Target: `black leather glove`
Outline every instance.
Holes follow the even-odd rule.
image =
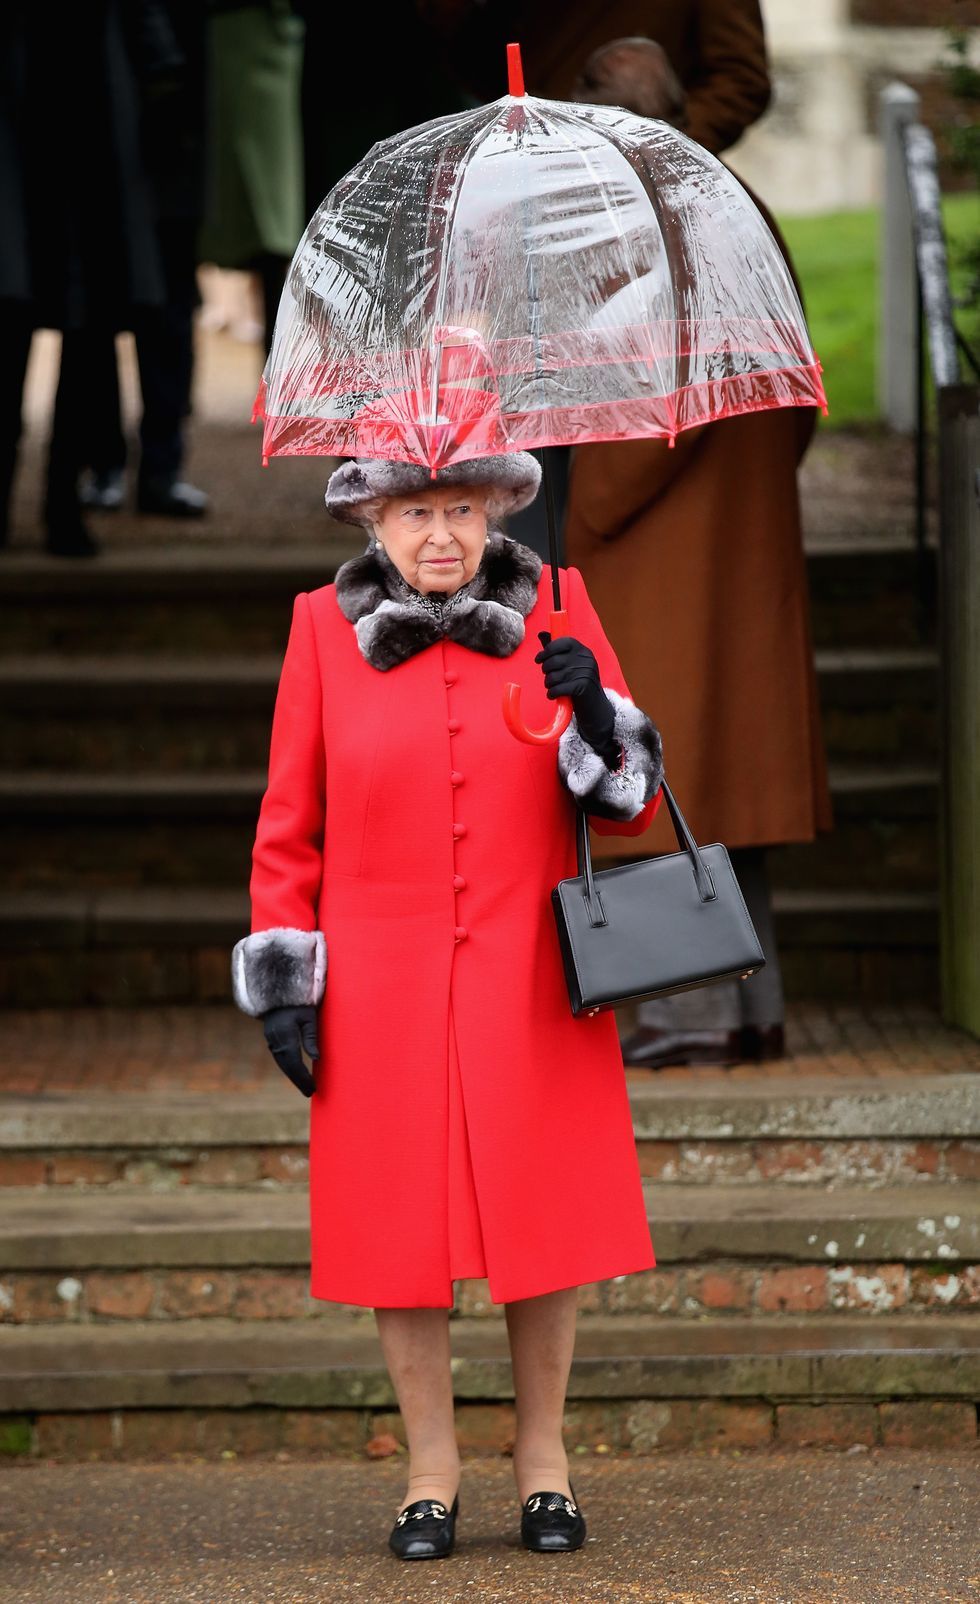
[[[304,1062],[303,1049],[313,1062],[319,1058],[317,1036],[317,1009],[312,1005],[275,1008],[262,1015],[262,1022],[268,1046],[279,1068],[306,1097],[311,1097],[316,1089],[313,1075]]]
[[[571,698],[580,734],[611,770],[618,769],[621,759],[621,749],[614,735],[614,711],[602,687],[596,658],[589,648],[573,637],[563,636],[553,640],[548,632],[539,632],[544,649],[534,658],[542,667],[549,699],[566,696]]]

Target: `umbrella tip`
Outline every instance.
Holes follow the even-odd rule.
[[[525,96],[525,91],[520,43],[507,43],[508,92],[511,97],[521,97]]]

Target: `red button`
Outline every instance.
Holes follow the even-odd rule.
[[[450,776],[450,783],[453,788],[457,788],[464,783],[464,776],[458,771],[453,771]]]
[[[455,893],[456,892],[460,892],[466,889],[467,882],[463,876],[455,875],[453,883]]]
[[[455,941],[459,943],[466,940],[468,936],[468,931],[463,927],[456,927],[454,934],[455,934]]]
[[[453,825],[453,837],[456,841],[462,839],[467,833],[467,827],[463,824],[458,823]]]
[[[457,681],[457,675],[453,673],[447,673],[445,676],[444,682],[447,687],[452,687]]]
[[[460,729],[460,721],[453,719],[448,723],[448,730],[451,735],[454,735],[458,733]]]

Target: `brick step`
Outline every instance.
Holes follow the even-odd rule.
[[[747,1322],[723,1318],[699,1322],[582,1315],[568,1389],[569,1404],[607,1409],[617,1401],[765,1400],[768,1405],[856,1400],[881,1404],[891,1400],[958,1399],[974,1402],[980,1393],[980,1321],[957,1318],[940,1322],[917,1316],[890,1316],[877,1321],[809,1316]],[[226,1410],[391,1410],[395,1402],[372,1319],[357,1322],[327,1318],[314,1323],[205,1320],[165,1327],[149,1322],[97,1327],[0,1328],[0,1412],[21,1417],[54,1411]],[[454,1394],[458,1402],[506,1403],[514,1397],[504,1322],[458,1319],[452,1325]],[[640,1416],[653,1429],[659,1414],[643,1411]],[[369,1437],[378,1425],[364,1422]]]
[[[720,1257],[706,1263],[666,1260],[654,1271],[593,1283],[579,1299],[583,1309],[619,1317],[641,1313],[699,1321],[724,1312],[752,1322],[759,1318],[805,1312],[877,1318],[900,1311],[919,1312],[943,1319],[980,1310],[980,1275],[977,1264],[945,1261],[914,1263],[894,1257],[786,1264]],[[314,1300],[309,1294],[309,1272],[305,1264],[270,1265],[261,1262],[206,1269],[194,1266],[84,1267],[68,1271],[16,1269],[0,1273],[0,1330],[6,1323],[36,1327],[68,1323],[77,1329],[107,1322],[150,1320],[162,1323],[202,1318],[322,1320],[338,1313],[359,1322],[364,1308]],[[492,1303],[487,1282],[476,1279],[458,1283],[455,1308],[460,1316],[499,1319],[504,1311]]]
[[[12,553],[5,557],[3,597],[0,601],[0,626],[7,651],[108,652],[158,650],[175,653],[282,651],[294,595],[333,581],[337,565],[364,550],[362,539],[332,534],[315,546],[238,549],[179,547],[130,551],[109,550],[77,576],[32,553]],[[847,540],[821,542],[807,550],[814,639],[819,646],[919,645],[915,598],[920,579],[913,548]]]
[[[910,1262],[966,1263],[980,1260],[980,1193],[965,1185],[937,1184],[931,1187],[843,1188],[814,1194],[815,1189],[747,1185],[700,1188],[646,1185],[648,1216],[660,1263],[730,1258],[832,1263],[846,1257],[867,1263],[887,1257]],[[141,1266],[196,1267],[306,1265],[309,1257],[306,1198],[290,1193],[230,1189],[220,1192],[187,1188],[175,1195],[141,1191],[121,1195],[97,1189],[74,1197],[68,1218],[63,1197],[54,1192],[9,1192],[0,1224],[0,1262],[10,1269],[132,1268]]]
[[[860,1186],[923,1184],[980,1180],[980,1076],[973,1074],[906,1074],[899,1077],[799,1078],[693,1085],[657,1078],[628,1081],[641,1172],[660,1183],[696,1186],[719,1183]],[[290,1089],[271,1087],[243,1095],[80,1092],[0,1098],[0,1187],[67,1188],[302,1188],[306,1185],[308,1109]]]
[[[229,998],[229,956],[232,945],[247,929],[247,894],[218,886],[212,889],[132,888],[68,892],[6,892],[0,895],[0,998],[21,1007],[92,1004],[221,1002]],[[787,995],[868,1001],[889,998],[933,1000],[936,988],[937,899],[925,893],[815,891],[777,891],[773,903]]]
[[[265,771],[200,773],[53,773],[42,770],[0,775],[0,875],[9,890],[70,886],[246,884],[255,824],[266,779]],[[835,831],[817,842],[772,854],[773,878],[777,885],[932,891],[937,878],[936,825],[938,774],[932,769],[878,769],[872,767],[835,770],[830,777],[835,810]]]
[[[269,728],[282,655],[170,656],[130,654],[109,657],[83,656],[72,659],[45,654],[0,657],[0,743],[7,769],[165,771],[227,768],[261,770],[267,761]],[[936,751],[937,656],[929,647],[818,650],[816,657],[828,750],[833,762],[929,765]]]

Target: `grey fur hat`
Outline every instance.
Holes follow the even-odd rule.
[[[390,497],[409,495],[426,489],[456,486],[480,486],[489,489],[488,513],[492,516],[505,516],[529,505],[536,495],[541,480],[541,468],[535,457],[525,451],[452,463],[433,474],[422,464],[366,458],[355,458],[344,462],[330,477],[325,495],[326,509],[332,517],[341,521],[370,528],[376,520],[380,504]]]

